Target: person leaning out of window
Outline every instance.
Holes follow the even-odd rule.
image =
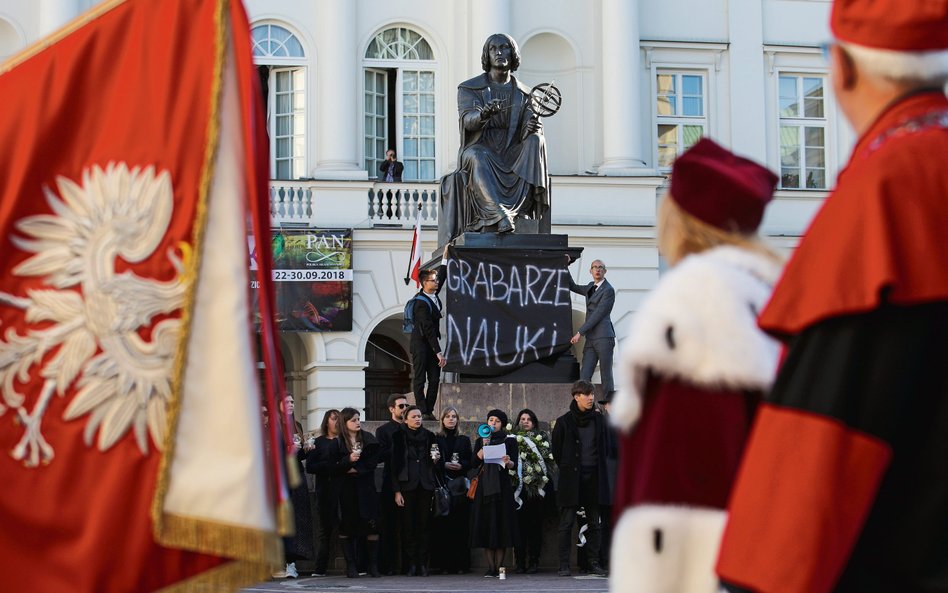
[[[385,182],[401,182],[404,168],[403,163],[397,160],[395,150],[389,149],[386,153],[386,159],[379,164],[379,171],[381,180]]]

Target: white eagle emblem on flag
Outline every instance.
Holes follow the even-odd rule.
[[[104,170],[97,165],[83,170],[81,186],[64,177],[57,177],[58,196],[48,187],[42,188],[52,213],[25,217],[15,224],[21,235],[10,238],[18,248],[34,254],[14,268],[13,275],[41,277],[49,289],[34,289],[21,296],[0,292],[0,306],[20,308],[30,329],[23,335],[9,327],[0,338],[0,417],[13,409],[24,432],[11,454],[30,468],[51,462],[55,452],[42,433],[42,419],[53,393],[62,397],[75,382],[76,391],[62,417],[66,421],[89,415],[84,434],[86,444],[91,446],[98,430],[97,448],[104,451],[112,446],[132,428],[141,453],[148,453],[148,432],[160,448],[166,431],[166,408],[172,392],[172,371],[181,331],[181,320],[167,317],[152,325],[153,318],[176,313],[185,303],[187,288],[184,271],[190,248],[181,242],[181,258],[169,247],[166,257],[177,272],[172,280],[163,282],[139,276],[130,271],[116,272],[116,260],[137,264],[152,256],[166,234],[173,212],[173,190],[169,172],[109,163]],[[31,412],[27,410],[27,398],[17,390],[17,382],[26,382],[37,365],[43,385]],[[149,327],[147,340],[138,332]]]

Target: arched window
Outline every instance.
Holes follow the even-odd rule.
[[[267,111],[268,129],[271,141],[271,175],[276,179],[298,179],[306,176],[306,67],[305,53],[299,39],[286,28],[273,24],[262,24],[252,28],[253,56],[257,65]]]
[[[394,148],[404,165],[403,181],[434,180],[437,174],[435,159],[435,79],[437,67],[431,46],[422,35],[406,27],[392,27],[379,32],[369,43],[364,56],[364,151],[365,165],[370,177],[378,175],[378,167],[383,160],[387,148]]]

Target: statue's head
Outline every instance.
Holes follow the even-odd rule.
[[[489,49],[492,42],[496,43],[505,43],[509,45],[511,49],[511,58],[510,71],[513,72],[517,71],[521,62],[521,56],[519,48],[515,40],[507,34],[497,33],[492,35],[486,40],[482,50],[481,61],[482,68],[485,72],[489,72],[491,68]]]

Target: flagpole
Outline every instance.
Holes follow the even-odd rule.
[[[412,272],[416,261],[420,261],[421,239],[421,217],[422,205],[419,201],[417,205],[416,216],[416,222],[413,234],[412,246],[406,271],[406,275],[404,279],[406,287],[412,279]]]

